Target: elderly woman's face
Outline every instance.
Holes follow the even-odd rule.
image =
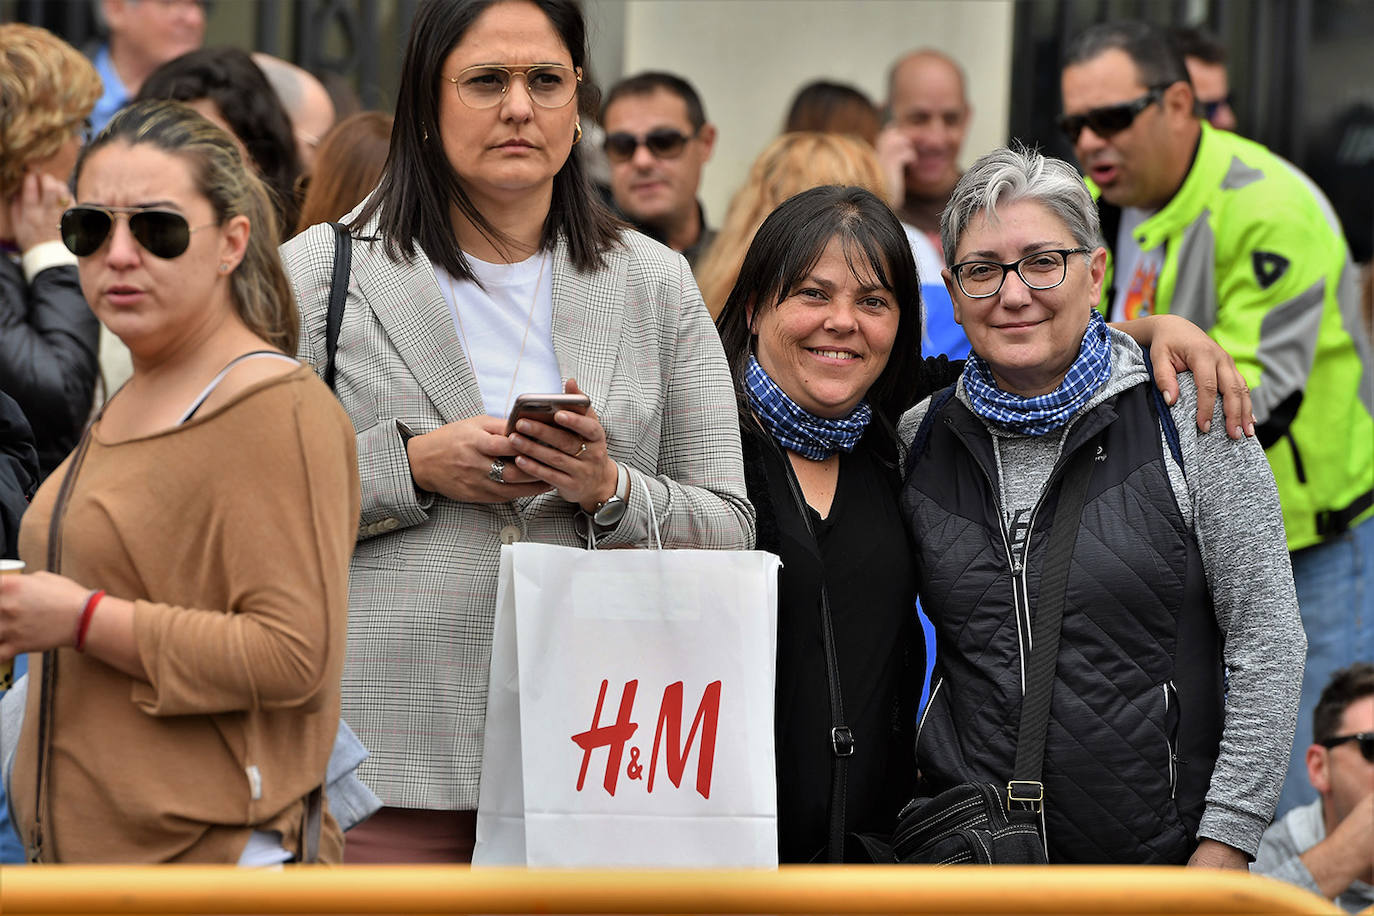
[[[83,221],[83,246],[93,248],[78,261],[83,292],[95,315],[137,354],[152,355],[175,347],[211,322],[223,320],[225,309],[232,309],[228,280],[243,258],[249,232],[248,220],[240,215],[219,226],[212,204],[197,190],[188,162],[148,144],[130,145],[117,141],[92,153],[84,163],[77,187],[76,207],[128,209],[107,220],[92,212]],[[178,232],[183,220],[190,236]],[[177,237],[179,244],[169,244],[168,237]]]
[[[1062,283],[1050,289],[1032,289],[1015,270],[1008,270],[997,293],[983,299],[966,296],[947,268],[942,274],[952,298],[955,318],[962,326],[974,351],[986,361],[1001,388],[1024,397],[1047,393],[1058,386],[1077,355],[1092,310],[1099,300],[1105,264],[1105,251],[1099,247],[1088,254],[1067,254]],[[1038,201],[1024,200],[998,207],[996,220],[989,220],[981,211],[972,219],[956,245],[955,264],[977,259],[1006,264],[1037,252],[1081,248],[1065,224]],[[1051,283],[1057,275],[1035,274],[1029,266],[1023,268],[1034,284]]]
[[[856,407],[886,367],[898,329],[900,312],[895,295],[867,272],[855,277],[840,239],[832,239],[806,278],[794,288],[780,304],[751,316],[751,327],[757,338],[755,355],[763,369],[799,406],[820,417],[842,418]],[[861,272],[867,266],[861,252],[851,259]]]
[[[441,136],[444,150],[465,191],[481,209],[522,201],[532,193],[547,194],[571,151],[577,118],[576,92],[560,107],[550,108],[535,103],[535,96],[546,102],[558,93],[558,80],[576,82],[571,55],[549,18],[532,3],[515,1],[493,4],[475,20],[445,60],[439,79]],[[506,77],[497,71],[469,70],[482,64],[516,70],[503,96],[491,107],[474,107],[464,98],[481,103],[492,95],[491,88]],[[566,69],[520,73],[523,67],[553,64]]]

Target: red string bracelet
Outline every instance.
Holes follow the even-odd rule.
[[[77,652],[83,652],[86,638],[95,609],[99,602],[107,593],[103,590],[97,589],[90,594],[85,603],[77,628],[74,647]]]

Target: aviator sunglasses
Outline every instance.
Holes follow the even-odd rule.
[[[604,149],[611,162],[622,163],[632,159],[640,145],[645,146],[656,159],[675,159],[682,154],[687,143],[692,137],[672,128],[656,128],[641,138],[626,132],[619,132],[607,135],[604,142]]]
[[[1076,143],[1084,126],[1090,127],[1097,136],[1106,139],[1130,127],[1136,118],[1150,105],[1160,100],[1167,86],[1157,86],[1149,89],[1146,94],[1134,100],[1115,105],[1098,107],[1081,114],[1060,116],[1058,126],[1071,143]]]
[[[1333,737],[1322,741],[1319,743],[1328,749],[1333,748],[1341,744],[1353,741],[1357,742],[1361,754],[1365,760],[1374,763],[1374,732],[1362,732]]]
[[[99,250],[113,230],[114,220],[117,215],[127,215],[131,235],[149,253],[161,259],[174,259],[187,251],[192,233],[213,224],[191,228],[184,216],[174,211],[152,208],[128,207],[100,207],[88,205],[79,205],[67,209],[61,217],[60,228],[63,242],[70,251],[79,257],[89,256]]]

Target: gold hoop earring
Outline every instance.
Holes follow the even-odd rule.
[[[583,132],[579,121],[575,122],[575,136],[573,142],[574,146],[578,144],[582,138]]]

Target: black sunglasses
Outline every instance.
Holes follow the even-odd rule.
[[[1217,113],[1223,106],[1235,108],[1233,93],[1228,93],[1227,95],[1219,99],[1207,101],[1198,100],[1198,105],[1203,118],[1210,121],[1215,117]]]
[[[642,138],[626,132],[619,132],[607,135],[604,142],[604,149],[611,162],[622,163],[631,159],[641,144],[647,147],[652,155],[660,159],[672,159],[681,155],[687,143],[692,137],[672,128],[656,128]]]
[[[126,207],[102,207],[82,205],[68,208],[61,217],[60,229],[64,245],[78,257],[88,256],[98,251],[112,232],[115,217],[122,214],[128,216],[130,232],[142,247],[151,254],[162,259],[176,258],[185,252],[189,246],[191,234],[206,226],[191,228],[183,215],[174,211],[152,208]]]
[[[1329,749],[1351,741],[1357,741],[1360,752],[1366,761],[1374,763],[1374,732],[1362,732],[1328,738],[1318,743]]]
[[[1076,143],[1084,126],[1090,127],[1098,137],[1108,138],[1130,127],[1138,115],[1150,105],[1160,100],[1167,86],[1157,86],[1149,89],[1146,94],[1134,100],[1120,104],[1095,108],[1081,114],[1064,115],[1059,118],[1058,125],[1071,143]]]

